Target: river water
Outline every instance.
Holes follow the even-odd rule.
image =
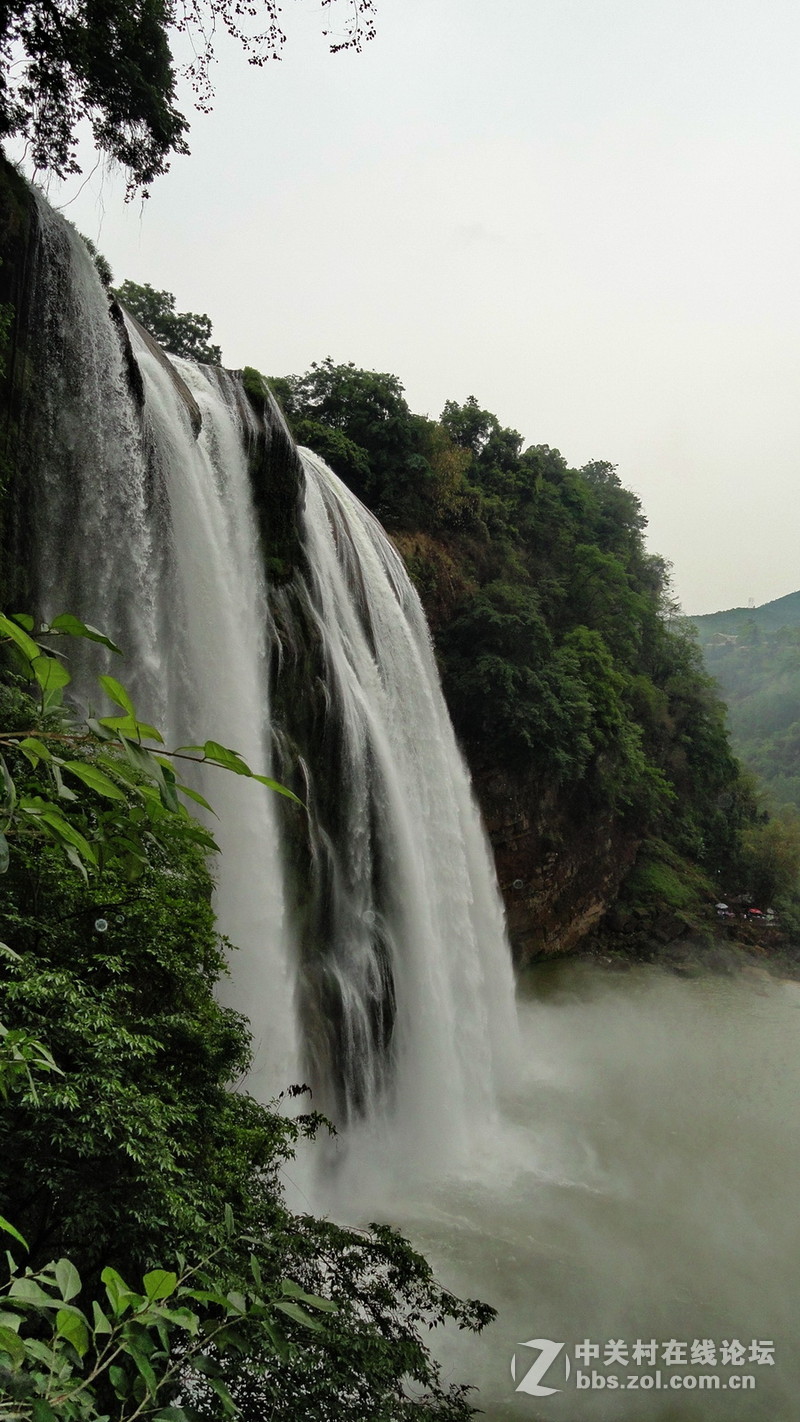
[[[395,1172],[393,1185],[362,1177],[358,1214],[395,1221],[432,1260],[439,1278],[460,1293],[492,1302],[500,1315],[480,1339],[458,1334],[435,1345],[453,1378],[478,1383],[483,1413],[497,1422],[645,1419],[649,1422],[760,1422],[793,1422],[800,1417],[799,1296],[800,1188],[800,984],[768,979],[766,974],[682,978],[649,966],[616,973],[581,961],[531,971],[519,988],[521,1064],[494,1127],[483,1132],[469,1166],[447,1180],[428,1178],[417,1168]],[[558,1389],[545,1396],[514,1391],[533,1365],[537,1386]],[[540,1347],[524,1348],[533,1339],[552,1345],[549,1368]],[[635,1347],[656,1341],[655,1363]],[[605,1362],[611,1342],[627,1364]],[[695,1342],[706,1361],[691,1362]],[[350,1179],[348,1213],[355,1209]]]

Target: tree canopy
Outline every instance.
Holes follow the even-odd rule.
[[[210,75],[216,34],[223,30],[240,43],[249,63],[257,65],[279,58],[286,38],[280,22],[281,7],[276,0],[264,0],[260,7],[235,0],[56,0],[11,0],[0,8],[0,140],[13,136],[24,139],[36,169],[51,171],[61,177],[81,171],[76,154],[78,125],[87,120],[98,150],[128,170],[130,191],[144,189],[168,168],[170,155],[187,153],[188,120],[177,105],[178,79],[189,79],[198,109],[208,111],[214,95]],[[375,0],[345,0],[342,28],[323,30],[332,52],[359,48],[374,35]],[[181,69],[175,65],[170,38],[178,34],[188,35],[194,58]],[[342,0],[322,0],[323,7],[337,8]],[[258,14],[263,29],[252,23]]]
[[[172,292],[158,291],[148,284],[141,285],[127,279],[113,293],[123,305],[155,338],[169,353],[207,364],[220,364],[222,359],[221,347],[210,343],[212,323],[207,314],[179,313],[175,310],[176,300]]]

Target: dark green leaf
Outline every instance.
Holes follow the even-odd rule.
[[[81,1291],[81,1281],[79,1273],[71,1261],[65,1258],[60,1258],[55,1266],[55,1275],[63,1300],[68,1301],[76,1296]]]
[[[93,1325],[95,1334],[111,1334],[114,1328],[97,1301],[93,1300],[92,1304],[93,1314]]]
[[[125,710],[131,717],[135,719],[135,710],[131,698],[126,690],[114,677],[107,675],[101,675],[98,679],[110,699]]]
[[[229,1416],[235,1415],[238,1410],[232,1399],[227,1387],[223,1381],[217,1377],[210,1377],[208,1380],[209,1384],[220,1399],[225,1413]]]
[[[82,834],[78,831],[53,807],[31,808],[22,801],[21,808],[26,813],[30,813],[46,825],[54,837],[65,843],[74,847],[84,861],[96,868],[97,860],[95,851]]]
[[[78,1314],[68,1310],[60,1310],[56,1317],[56,1328],[57,1334],[65,1339],[73,1346],[80,1357],[84,1357],[89,1347],[89,1333],[83,1318]]]
[[[242,758],[239,753],[211,740],[207,740],[202,748],[205,758],[235,773],[251,777],[253,772]]]
[[[104,725],[102,721],[95,718],[87,718],[86,725],[98,739],[106,741],[117,739],[113,729]]]
[[[297,797],[289,788],[271,778],[254,774],[252,778],[279,794],[293,801],[303,808],[306,808],[304,802]]]
[[[29,663],[41,656],[40,649],[37,645],[17,623],[12,621],[0,612],[0,635],[11,639],[23,654]]]
[[[278,1309],[297,1322],[314,1330],[321,1330],[321,1324],[297,1304],[288,1300],[277,1300],[274,1306]]]
[[[64,762],[63,768],[75,776],[91,789],[105,798],[124,802],[125,796],[118,786],[107,776],[93,765],[75,761]]]
[[[53,1300],[33,1278],[17,1276],[12,1282],[8,1292],[8,1297],[25,1303],[29,1303],[41,1308],[60,1308],[60,1301]]]
[[[283,1294],[324,1311],[337,1312],[337,1305],[331,1301],[306,1292],[298,1285],[289,1279],[284,1279],[280,1281]]]
[[[20,1232],[8,1221],[4,1217],[0,1216],[0,1229],[14,1238],[27,1250],[29,1249],[27,1242]]]
[[[143,1280],[145,1291],[148,1299],[152,1301],[168,1298],[174,1291],[177,1285],[177,1275],[173,1272],[156,1269],[145,1274]]]
[[[179,782],[177,788],[181,793],[213,814],[215,813],[212,807],[204,797],[197,791],[191,787]]]
[[[50,625],[50,631],[84,638],[102,644],[117,654],[122,655],[119,647],[108,637],[93,627],[82,622],[71,614],[65,613],[56,617]]]
[[[126,1371],[121,1367],[117,1365],[112,1365],[109,1369],[109,1378],[116,1395],[119,1399],[123,1399],[127,1397],[130,1389],[130,1382]]]
[[[39,1397],[34,1399],[31,1404],[31,1412],[32,1422],[59,1422],[58,1415],[44,1398]]]
[[[47,746],[40,740],[34,737],[26,737],[17,743],[18,749],[20,749],[34,766],[41,760],[48,761],[51,759],[51,753]]]
[[[0,784],[2,788],[2,808],[4,813],[11,815],[16,802],[16,788],[12,777],[9,771],[4,757],[0,754]]]
[[[45,655],[39,655],[30,663],[36,680],[43,692],[48,693],[59,691],[71,682],[71,675],[64,665],[55,658]]]
[[[14,1366],[24,1362],[26,1355],[26,1346],[17,1335],[16,1331],[0,1323],[0,1351],[8,1354]]]
[[[100,724],[107,730],[115,733],[113,738],[118,739],[125,736],[138,740],[153,740],[163,745],[163,738],[157,728],[139,721],[133,716],[127,715],[125,716],[112,716],[100,718]]]
[[[88,875],[85,864],[77,850],[71,845],[62,845],[63,852],[68,861],[80,872],[84,880],[88,884]]]
[[[143,1380],[150,1395],[155,1397],[158,1389],[158,1383],[152,1366],[146,1353],[134,1339],[128,1339],[124,1344]]]
[[[130,1307],[132,1302],[136,1300],[137,1296],[127,1285],[116,1270],[108,1266],[101,1272],[101,1279],[105,1286],[109,1302],[116,1317],[122,1316]]]

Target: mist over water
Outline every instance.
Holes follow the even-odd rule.
[[[800,1358],[798,1354],[800,1133],[796,1116],[800,1082],[800,985],[716,976],[684,981],[652,967],[619,974],[568,961],[529,973],[519,988],[521,1063],[517,1084],[503,1097],[498,1128],[484,1136],[469,1167],[458,1177],[435,1183],[410,1171],[349,1201],[349,1217],[391,1219],[402,1226],[453,1290],[490,1301],[500,1315],[479,1340],[454,1334],[434,1346],[456,1379],[468,1379],[481,1387],[477,1402],[493,1422],[583,1422],[583,1418],[606,1422],[698,1422],[718,1418],[738,1422],[792,1422],[800,1413]],[[588,1339],[600,1345],[600,1358],[587,1371],[655,1373],[646,1365],[605,1369],[601,1361],[607,1340],[702,1340],[727,1341],[774,1341],[775,1366],[661,1368],[662,1375],[719,1372],[720,1391],[575,1390],[575,1345]],[[546,1399],[515,1394],[510,1368],[516,1351],[518,1382],[538,1355],[520,1345],[536,1337],[564,1342],[572,1359],[572,1378],[565,1384],[563,1350],[544,1381],[563,1390]],[[733,1372],[754,1374],[755,1391],[737,1392],[723,1385]]]

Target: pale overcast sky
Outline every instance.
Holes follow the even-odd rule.
[[[251,70],[231,44],[223,45],[214,113],[193,117],[191,158],[177,159],[145,205],[124,206],[121,182],[98,174],[65,211],[106,252],[116,275],[174,291],[179,309],[209,312],[227,365],[253,364],[268,374],[298,373],[326,355],[400,376],[412,409],[437,417],[446,399],[472,395],[530,441],[558,447],[572,465],[607,458],[644,501],[652,548],[674,564],[675,590],[687,611],[700,612],[777,597],[800,588],[797,512],[800,477],[800,208],[800,7],[792,0],[378,0],[378,37],[360,54],[328,55],[320,30],[330,13],[314,0],[287,0],[285,59]],[[79,188],[75,181],[50,195],[61,204]]]

